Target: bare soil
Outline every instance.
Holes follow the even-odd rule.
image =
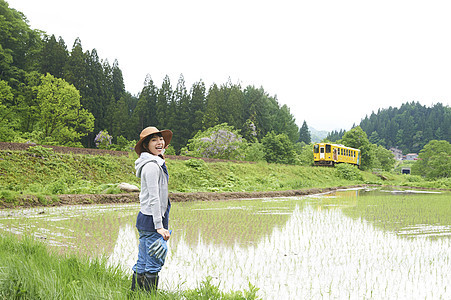
[[[0,209],[8,208],[23,207],[51,206],[74,205],[103,204],[114,204],[139,203],[139,193],[133,193],[111,194],[84,194],[58,195],[58,201],[49,197],[44,200],[30,195],[25,195],[19,199],[14,203],[6,203],[0,199]],[[169,197],[172,202],[205,201],[230,200],[287,197],[324,193],[346,188],[359,187],[361,186],[349,186],[347,187],[319,188],[300,190],[275,191],[257,192],[222,192],[218,193],[214,192],[177,193],[170,193]]]

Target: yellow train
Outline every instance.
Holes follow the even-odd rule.
[[[360,166],[361,159],[361,155],[360,150],[342,145],[337,144],[325,143],[316,143],[313,147],[314,164],[318,166],[333,166],[338,163],[346,163],[355,165]]]

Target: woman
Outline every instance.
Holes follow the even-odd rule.
[[[140,211],[138,214],[136,224],[139,234],[139,249],[137,262],[133,268],[134,272],[132,280],[132,290],[135,290],[137,281],[139,287],[149,291],[156,290],[158,285],[158,274],[165,262],[165,256],[155,255],[149,255],[149,249],[158,239],[162,239],[164,245],[170,237],[170,233],[168,230],[170,203],[168,196],[168,174],[163,155],[172,138],[172,131],[168,130],[159,131],[156,127],[147,127],[140,133],[140,139],[135,146],[135,150],[139,157],[135,162],[136,176],[141,179],[141,189],[139,197],[140,201]]]

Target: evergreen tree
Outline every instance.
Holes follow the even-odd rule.
[[[277,118],[274,113],[277,111],[278,107],[274,99],[269,97],[262,88],[258,89],[252,86],[248,86],[244,91],[244,113],[245,111],[244,119],[251,120],[256,127],[257,134],[257,138],[259,141],[270,132],[274,130],[274,126],[277,122]]]
[[[309,130],[309,129],[305,120],[304,120],[303,124],[300,129],[299,133],[299,137],[298,142],[302,142],[308,145],[309,144],[311,143],[311,136]]]
[[[220,93],[218,86],[214,83],[210,88],[206,97],[206,107],[204,116],[203,121],[203,130],[205,130],[211,127],[213,127],[219,124],[219,114],[220,114],[218,102],[219,101]]]
[[[81,94],[85,94],[85,90],[87,85],[86,75],[87,77],[87,65],[85,55],[79,38],[77,38],[74,43],[69,57],[66,62],[64,69],[64,80],[74,85]],[[84,104],[82,99],[82,105]]]
[[[115,60],[112,67],[112,81],[113,94],[116,101],[119,101],[120,98],[124,96],[125,91],[125,87],[123,79],[122,71],[120,70],[118,61],[116,60]]]
[[[150,75],[147,75],[145,81],[144,86],[140,94],[139,94],[137,106],[133,112],[133,118],[135,121],[135,132],[137,137],[142,129],[153,124],[157,124],[156,107],[157,100],[158,94],[158,89],[155,85]]]
[[[191,112],[190,119],[190,123],[192,128],[192,132],[189,137],[193,137],[199,130],[202,130],[203,118],[206,108],[206,90],[205,83],[200,81],[193,84],[190,94],[191,94],[191,103],[190,108]]]
[[[53,75],[58,78],[64,78],[64,68],[67,62],[69,55],[66,45],[63,39],[60,36],[58,42],[53,34],[49,37],[44,37],[44,45],[41,51],[40,70],[43,74],[49,73]]]
[[[346,131],[341,129],[340,131],[335,130],[329,133],[325,139],[326,140],[331,142],[335,142],[343,138],[343,134],[344,135]]]
[[[273,124],[272,126],[275,132],[280,134],[282,133],[286,134],[293,143],[297,142],[299,138],[299,129],[295,122],[294,116],[290,113],[290,110],[286,104],[281,107],[280,108],[275,97],[274,100],[277,104],[276,114],[277,118],[271,120]]]
[[[157,99],[156,108],[156,112],[157,122],[156,126],[160,129],[168,128],[168,124],[170,124],[168,115],[169,111],[169,104],[172,102],[173,92],[169,77],[166,75],[163,81],[162,86],[159,90]]]
[[[400,108],[379,109],[377,113],[373,113],[361,121],[360,126],[367,134],[372,142],[376,132],[379,138],[378,143],[386,148],[395,147],[402,149],[405,153],[412,152],[417,153],[429,140],[436,139],[443,139],[451,142],[450,132],[451,124],[451,108],[440,103],[436,104],[431,107],[422,106],[417,102],[403,103]]]
[[[191,108],[191,100],[186,88],[184,79],[183,75],[180,75],[174,94],[173,101],[176,105],[175,111],[176,115],[173,115],[174,124],[170,125],[170,129],[171,128],[178,133],[173,138],[173,146],[177,152],[179,151],[182,146],[186,145],[187,141],[193,135],[192,130],[190,122]]]

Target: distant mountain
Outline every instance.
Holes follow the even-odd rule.
[[[309,127],[309,131],[311,136],[311,139],[312,143],[316,143],[321,141],[328,136],[329,131],[319,131],[311,127]]]

